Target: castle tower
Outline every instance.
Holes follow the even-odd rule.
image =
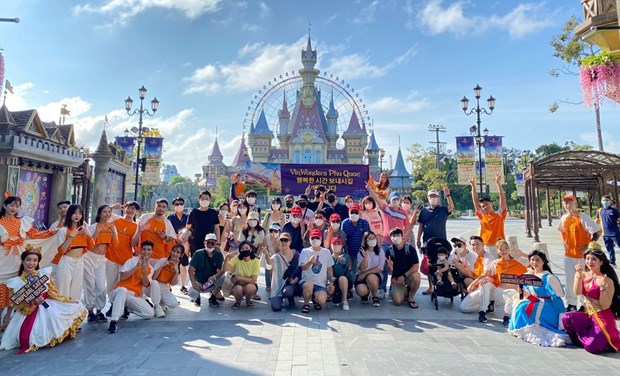
[[[339,114],[337,110],[335,109],[333,99],[333,88],[332,91],[329,104],[328,111],[326,115],[327,125],[327,132],[326,137],[328,141],[328,149],[332,150],[336,149],[336,143],[338,139],[338,134],[337,123]]]
[[[95,174],[93,188],[93,199],[92,203],[94,209],[106,203],[105,201],[107,182],[107,177],[111,162],[114,156],[110,150],[107,138],[106,130],[104,128],[100,137],[98,146],[94,153],[90,154],[91,159],[95,162]]]
[[[411,194],[413,182],[413,178],[406,168],[402,154],[399,141],[399,146],[396,159],[395,165],[393,169],[390,174],[390,185],[392,189],[402,194]]]
[[[246,168],[246,162],[250,161],[249,153],[245,143],[245,133],[243,133],[240,145],[235,157],[230,167],[238,170]]]
[[[347,130],[343,133],[342,137],[345,142],[345,150],[347,157],[347,163],[353,164],[356,163],[360,164],[363,163],[363,159],[368,142],[368,136],[364,128],[360,124],[355,110],[352,114]]]
[[[368,146],[365,151],[368,157],[368,162],[370,173],[374,178],[378,178],[381,171],[380,160],[382,157],[381,153],[386,153],[377,144],[374,132],[374,126],[371,130],[370,139]]]
[[[274,137],[274,136],[268,126],[264,111],[262,109],[255,127],[251,127],[251,131],[248,138],[249,144],[252,151],[253,162],[269,162],[269,158],[271,153],[271,143]]]
[[[282,109],[278,111],[279,125],[278,139],[280,144],[279,149],[288,149],[290,138],[290,134],[289,125],[291,117],[287,104],[286,91],[283,95],[283,100]]]
[[[225,175],[227,167],[223,162],[223,156],[220,150],[217,135],[216,136],[211,152],[208,156],[208,163],[202,167],[203,173],[203,178],[207,180],[207,185],[215,185],[219,176]]]

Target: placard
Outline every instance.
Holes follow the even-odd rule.
[[[39,276],[29,275],[27,278],[27,283],[10,297],[11,302],[17,306],[23,302],[30,304],[43,294],[47,289],[47,283],[49,279],[47,275],[43,275]]]
[[[535,275],[529,274],[516,275],[514,274],[502,274],[500,282],[506,284],[521,285],[536,286],[540,287],[544,285],[541,279]]]

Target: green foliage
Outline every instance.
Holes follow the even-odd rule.
[[[576,16],[574,14],[564,25],[561,30],[561,32],[553,36],[550,43],[554,51],[553,56],[559,58],[568,66],[579,66],[582,59],[587,55],[591,55],[591,47],[584,41],[575,35],[575,29],[579,23]]]
[[[192,182],[190,178],[178,175],[176,176],[172,176],[169,180],[169,185],[174,185],[180,183],[188,182],[190,183]]]
[[[215,192],[211,192],[212,196],[212,203],[213,201],[212,207],[217,207],[222,203],[228,201],[229,193],[230,193],[231,181],[229,177],[225,175],[218,176],[216,187],[214,191]]]
[[[598,53],[593,55],[583,57],[580,62],[582,67],[589,68],[595,66],[600,66],[605,65],[612,64],[615,60],[614,56],[608,52],[602,51]]]

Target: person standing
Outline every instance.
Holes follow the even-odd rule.
[[[188,220],[188,215],[184,213],[184,206],[185,202],[182,197],[176,197],[172,202],[174,212],[166,217],[172,225],[174,230],[178,237],[179,233],[186,227]],[[187,296],[188,290],[186,286],[188,273],[189,257],[189,246],[188,242],[183,242],[184,251],[182,254],[180,261],[180,276],[181,286],[180,291]]]
[[[71,202],[66,200],[62,200],[57,203],[57,209],[59,218],[54,222],[50,225],[50,229],[57,229],[61,227],[63,227],[66,214],[68,209],[71,204]]]
[[[204,190],[199,193],[198,198],[200,207],[191,211],[188,218],[186,227],[192,231],[192,235],[190,243],[190,253],[191,255],[199,249],[202,249],[204,240],[207,234],[215,234],[217,238],[217,243],[219,247],[221,244],[221,240],[219,237],[219,232],[215,231],[215,226],[220,223],[219,215],[218,211],[209,207],[211,203],[211,194],[208,190]]]
[[[300,253],[303,248],[303,235],[305,232],[305,225],[303,221],[303,213],[302,209],[298,206],[294,206],[291,210],[290,222],[286,223],[281,231],[290,234],[290,247]]]
[[[478,196],[475,179],[471,178],[469,181],[471,188],[472,200],[474,207],[475,213],[480,222],[480,232],[479,236],[484,240],[485,247],[491,256],[496,258],[497,252],[495,245],[500,238],[505,240],[504,227],[504,222],[508,214],[507,210],[506,197],[501,182],[501,175],[497,174],[495,180],[499,194],[499,209],[495,212],[492,201],[488,197],[478,198]]]
[[[616,260],[615,256],[614,243],[620,247],[620,229],[618,225],[620,218],[620,212],[616,208],[612,206],[612,201],[609,195],[602,196],[601,202],[602,208],[599,208],[597,212],[596,223],[602,226],[604,243],[607,251],[610,264],[615,267],[616,265]]]
[[[564,209],[568,212],[561,217],[558,230],[561,234],[565,249],[565,253],[564,262],[566,294],[567,312],[576,311],[579,303],[579,298],[570,287],[574,285],[575,271],[576,265],[583,259],[583,255],[590,241],[597,241],[601,234],[601,229],[589,216],[584,213],[579,212],[578,207],[577,198],[572,195],[567,195],[562,198]]]

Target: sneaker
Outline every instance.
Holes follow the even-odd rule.
[[[105,313],[99,312],[96,316],[99,323],[103,323],[108,322],[108,320],[104,314]]]
[[[210,305],[215,307],[219,307],[220,305],[217,299],[214,295],[211,295],[208,301]]]
[[[118,331],[117,322],[113,320],[111,321],[110,322],[110,326],[109,324],[108,332],[111,334],[116,333]]]
[[[492,300],[488,306],[486,313],[490,313],[494,312],[494,301],[493,302]]]
[[[441,280],[440,280],[436,282],[437,286],[443,286],[444,284],[445,283]]]
[[[187,295],[189,291],[188,290],[184,285],[182,288],[181,286],[180,292],[185,295]]]
[[[200,307],[201,305],[201,300],[200,295],[194,302],[195,306]]]
[[[165,314],[162,308],[158,305],[157,305],[154,307],[155,317],[160,318],[165,317]]]
[[[503,319],[502,324],[504,327],[508,327],[509,326],[510,318],[509,316],[504,316]]]
[[[367,295],[362,297],[361,298],[361,303],[364,304],[368,304],[369,302],[369,295]]]
[[[377,297],[382,300],[385,298],[386,292],[385,290],[381,289],[380,288],[377,294]]]
[[[479,322],[484,323],[488,322],[486,314],[484,311],[479,311]]]
[[[111,317],[113,306],[111,303],[110,307],[105,314],[106,317]]]
[[[566,312],[578,311],[577,310],[577,309],[576,305],[569,304],[566,308]]]
[[[349,311],[349,306],[348,301],[344,301],[342,304],[342,310],[345,311]]]
[[[456,283],[452,283],[452,285],[451,283],[452,289],[456,290],[458,286]]]
[[[88,318],[87,322],[90,324],[93,323],[97,323],[98,321],[97,315],[94,314],[94,313],[90,313],[88,314]]]
[[[129,312],[126,308],[120,318],[122,320],[127,320],[129,316],[130,313]]]
[[[333,306],[335,307],[339,307],[341,303],[335,303],[334,301]]]

